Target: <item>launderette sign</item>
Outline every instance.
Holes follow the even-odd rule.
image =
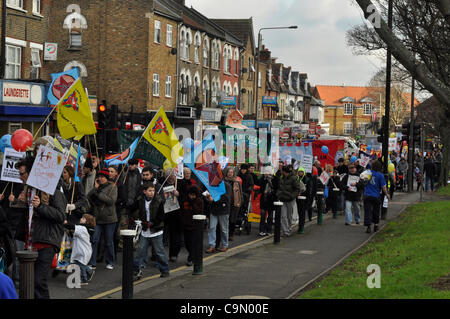
[[[2,81],[1,85],[2,89],[2,98],[1,102],[6,103],[30,104],[39,105],[43,105],[44,88],[42,85],[31,83],[24,83],[14,82]]]

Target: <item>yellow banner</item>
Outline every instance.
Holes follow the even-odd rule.
[[[148,126],[143,135],[143,137],[157,149],[167,158],[170,163],[171,168],[177,167],[177,161],[183,154],[183,150],[180,142],[179,142],[163,108],[160,108]]]
[[[60,134],[63,139],[67,139],[75,137],[80,138],[85,135],[95,134],[97,132],[89,104],[89,100],[80,80],[79,78],[67,91],[56,106],[58,111],[57,116],[57,124]]]

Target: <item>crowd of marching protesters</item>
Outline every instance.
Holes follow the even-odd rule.
[[[140,232],[134,257],[134,279],[140,279],[147,264],[153,261],[163,277],[169,276],[171,263],[175,262],[183,246],[189,252],[185,265],[193,267],[193,275],[202,275],[204,254],[227,251],[239,227],[248,216],[253,196],[260,196],[261,217],[259,227],[259,236],[266,236],[273,233],[274,202],[281,202],[281,231],[283,237],[289,237],[298,223],[298,234],[303,234],[306,220],[313,221],[313,212],[317,212],[317,225],[323,225],[324,217],[330,210],[334,219],[341,214],[345,216],[344,226],[363,223],[367,233],[376,232],[388,197],[392,198],[395,187],[395,176],[382,174],[382,161],[374,158],[364,169],[357,161],[347,163],[342,157],[336,166],[322,165],[316,159],[310,173],[305,168],[280,162],[276,171],[270,166],[260,167],[258,173],[256,165],[244,164],[235,167],[229,164],[223,171],[226,192],[215,202],[205,187],[188,168],[184,168],[183,179],[177,179],[171,170],[164,171],[154,169],[148,162],[142,169],[136,159],[131,159],[125,167],[107,166],[95,156],[89,156],[83,166],[81,182],[75,182],[75,169],[69,165],[65,166],[58,186],[53,196],[25,185],[35,158],[29,155],[16,164],[23,184],[1,182],[0,211],[0,248],[3,255],[0,272],[8,275],[17,288],[19,281],[19,265],[14,251],[30,249],[37,251],[38,255],[35,265],[35,299],[50,298],[47,282],[50,276],[57,276],[60,271],[52,269],[56,255],[60,250],[64,233],[70,237],[72,244],[70,263],[80,266],[81,284],[86,285],[93,279],[98,263],[105,261],[106,270],[114,270],[117,253],[124,249],[119,230],[138,228]],[[436,171],[436,161],[429,153],[425,159],[425,177],[432,190]],[[391,159],[399,172],[406,172],[403,159],[397,161],[394,155]],[[37,139],[33,156],[41,145],[46,145],[46,139]],[[178,202],[177,208],[167,211],[168,200]],[[329,177],[324,184],[320,177],[325,170]],[[173,185],[171,197],[163,190]],[[15,286],[3,284],[4,274],[0,278],[3,288]],[[204,249],[204,232],[209,247]],[[32,210],[32,221],[28,219]]]

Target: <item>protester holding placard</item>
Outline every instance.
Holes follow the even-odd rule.
[[[67,202],[66,211],[67,221],[73,224],[77,224],[83,215],[88,209],[87,197],[84,192],[84,188],[80,182],[75,182],[75,171],[73,167],[69,165],[66,165],[63,170],[61,182],[60,182],[62,191],[64,194]]]
[[[336,170],[333,170],[333,167],[329,164],[326,165],[326,170],[330,177],[327,184],[328,190],[328,197],[326,200],[327,205],[326,206],[326,210],[327,212],[330,208],[332,210],[333,218],[335,219],[337,218],[338,208],[338,203],[339,197],[341,193],[340,186],[341,186],[340,179],[340,178]]]
[[[177,188],[176,182],[178,183],[176,177],[173,173],[173,169],[167,169],[165,173],[166,178],[166,182],[163,186],[163,195],[165,198],[164,210],[165,212],[164,223],[165,221],[165,229],[168,233],[169,249],[169,262],[176,262],[178,256],[181,249],[182,234],[183,230],[180,217],[180,205],[179,200],[180,194]]]
[[[259,234],[260,236],[264,236],[268,235],[272,233],[273,216],[275,197],[276,199],[273,183],[273,168],[269,166],[263,168],[263,174],[259,181],[260,185],[261,198],[260,199],[261,217],[260,221]]]
[[[299,218],[299,222],[298,233],[303,235],[304,229],[306,213],[308,202],[308,197],[311,191],[312,184],[311,183],[311,178],[307,174],[305,168],[301,166],[298,170],[298,174],[299,182],[304,185],[303,192],[301,188],[299,195],[297,199],[297,206]]]
[[[53,195],[35,189],[26,185],[23,191],[16,200],[26,204],[29,208],[29,214],[27,214],[18,228],[16,234],[16,239],[26,242],[25,249],[32,249],[38,252],[38,257],[35,263],[34,269],[35,275],[35,299],[50,299],[47,283],[47,280],[55,253],[59,251],[64,230],[63,225],[65,218],[66,201],[64,196],[57,188]],[[20,177],[24,184],[26,184],[33,167],[35,157],[27,157],[17,163],[16,167],[19,171]]]
[[[360,223],[360,207],[359,202],[361,198],[362,193],[364,190],[364,183],[357,172],[356,165],[353,163],[348,166],[349,174],[344,177],[341,182],[341,187],[344,191],[345,207],[345,214],[346,218],[345,221],[345,225],[351,225],[352,221],[352,217],[354,214],[355,223],[358,224]]]

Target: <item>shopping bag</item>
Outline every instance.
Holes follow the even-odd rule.
[[[70,265],[70,261],[72,250],[72,239],[69,237],[65,231],[63,237],[61,244],[61,248],[58,254],[57,263],[56,269],[61,270],[66,270],[69,265]]]

